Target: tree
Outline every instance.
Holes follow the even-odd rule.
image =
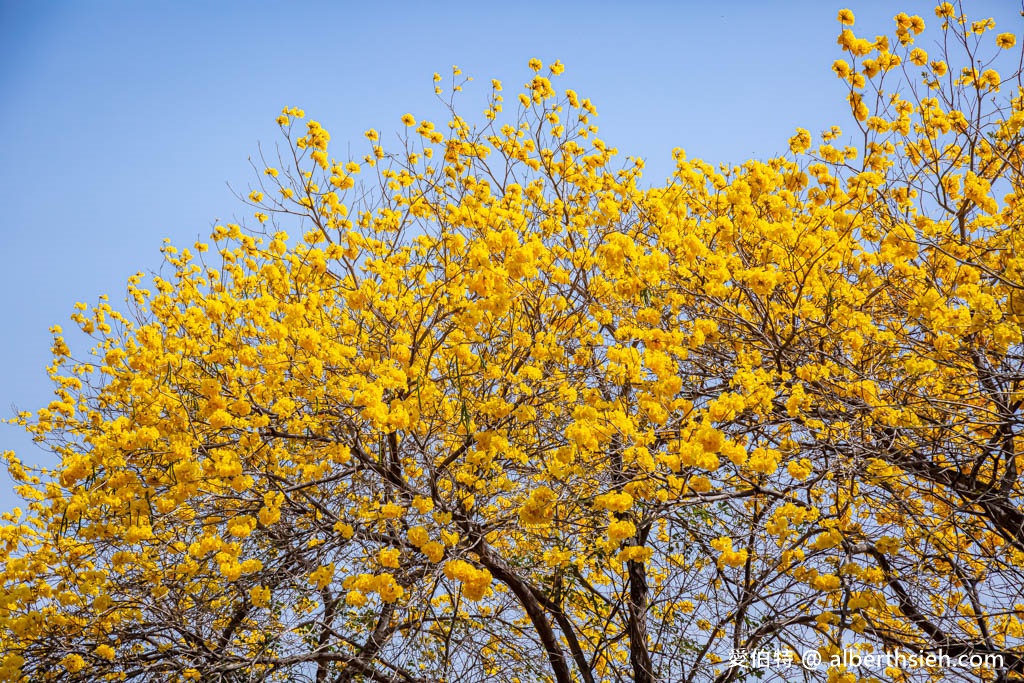
[[[884,673],[834,657],[842,653],[965,656],[957,668],[913,667],[896,659],[883,677],[1006,680],[1024,675],[1024,509],[1017,438],[1024,387],[1021,133],[1024,115],[1020,60],[997,72],[1017,39],[945,2],[936,8],[938,58],[915,46],[925,21],[899,13],[894,40],[857,38],[850,10],[840,11],[842,59],[832,67],[848,87],[857,144],[835,147],[843,132],[833,126],[815,148],[809,132],[798,129],[787,156],[719,168],[675,150],[676,171],[665,185],[642,187],[640,159],[615,167],[616,150],[597,137],[594,106],[571,90],[557,93],[539,61],[510,118],[495,80],[483,123],[474,126],[452,108],[447,133],[406,114],[402,149],[389,153],[369,130],[370,151],[360,162],[329,158],[327,131],[292,108],[278,118],[286,143],[248,196],[256,224],[216,226],[209,246],[163,247],[166,271],[128,283],[129,311],[81,304],[72,319],[96,341],[91,357],[77,361],[55,328],[54,403],[17,419],[62,458],[56,470],[37,473],[6,454],[28,510],[5,515],[0,630],[3,680],[257,681],[729,681],[764,675],[850,681]],[[770,652],[768,671],[746,657]]]

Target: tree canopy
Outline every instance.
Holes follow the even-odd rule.
[[[798,128],[783,156],[728,167],[673,153],[675,172],[665,183],[644,184],[642,159],[626,158],[598,136],[593,103],[553,84],[563,65],[530,60],[530,82],[506,105],[497,80],[477,122],[458,114],[459,69],[437,92],[451,110],[446,127],[405,115],[400,144],[390,151],[371,129],[363,158],[332,158],[327,130],[292,107],[278,117],[284,141],[256,170],[248,225],[217,225],[209,241],[186,249],[164,244],[162,271],[129,279],[127,307],[80,304],[72,319],[96,344],[82,359],[54,328],[52,404],[16,418],[61,461],[43,472],[5,454],[26,508],[5,514],[0,534],[0,680],[11,681],[572,681],[729,681],[768,676],[836,681],[931,679],[1004,680],[1024,677],[1024,489],[1018,440],[1024,401],[1024,92],[1017,38],[944,2],[927,18],[896,14],[894,36],[859,37],[850,10],[840,11],[842,58],[832,68],[848,89],[851,120],[816,137]],[[832,658],[850,652],[949,655],[954,666],[869,668]],[[785,661],[769,672],[737,657],[769,650]]]

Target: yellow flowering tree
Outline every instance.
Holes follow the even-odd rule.
[[[96,341],[91,355],[77,359],[55,328],[52,404],[17,419],[61,458],[53,471],[37,471],[6,455],[27,507],[4,515],[0,579],[0,680],[251,681],[731,681],[765,673],[739,654],[772,651],[775,665],[806,665],[800,675],[838,682],[876,675],[830,659],[844,649],[978,656],[953,673],[976,681],[1024,675],[1024,514],[1016,438],[1024,395],[1024,283],[1021,151],[1024,105],[1016,38],[943,2],[929,21],[944,43],[934,56],[917,45],[925,19],[899,13],[894,37],[858,38],[850,10],[840,11],[842,57],[832,68],[848,87],[855,143],[839,145],[844,133],[796,131],[785,156],[721,168],[674,151],[675,171],[664,185],[643,186],[641,159],[626,159],[597,135],[592,103],[551,83],[563,66],[531,60],[532,77],[507,113],[498,81],[478,125],[451,109],[445,128],[405,114],[403,144],[389,152],[372,130],[364,158],[335,160],[325,128],[291,108],[278,118],[286,143],[250,189],[255,224],[216,226],[209,244],[163,248],[165,269],[129,281],[127,310],[81,304],[72,319]],[[892,668],[886,679],[936,676],[936,670]]]

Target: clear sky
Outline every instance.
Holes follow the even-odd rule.
[[[647,158],[648,180],[658,182],[668,173],[673,146],[712,162],[735,162],[779,154],[797,125],[815,132],[847,121],[845,90],[829,69],[838,52],[836,11],[847,6],[856,13],[858,36],[892,32],[892,15],[901,10],[935,21],[932,2],[887,0],[720,0],[358,3],[354,2],[0,2],[0,197],[2,201],[0,299],[0,417],[46,405],[53,397],[44,369],[49,360],[49,326],[66,322],[76,300],[92,303],[104,292],[119,306],[128,275],[158,268],[163,237],[183,246],[208,236],[213,225],[247,213],[228,187],[245,189],[253,176],[248,157],[280,140],[274,119],[283,106],[299,106],[331,132],[333,154],[342,158],[348,142],[361,157],[364,130],[398,131],[404,112],[439,121],[431,76],[456,64],[482,85],[462,98],[465,113],[482,111],[488,79],[502,78],[508,92],[529,79],[528,59],[561,60],[567,67],[555,87],[575,89],[598,106],[601,137],[627,155]],[[1000,29],[1021,34],[1022,21],[1013,0],[966,0],[972,17],[995,16]],[[18,428],[0,424],[0,450],[15,450],[27,464],[48,459]],[[0,479],[0,509],[16,504],[4,475]]]

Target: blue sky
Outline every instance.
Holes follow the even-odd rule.
[[[158,268],[163,237],[184,245],[208,236],[213,225],[247,213],[228,187],[244,190],[253,176],[248,157],[280,140],[274,119],[283,106],[299,106],[331,132],[333,152],[342,157],[348,144],[361,156],[363,130],[399,131],[402,113],[439,120],[431,76],[457,64],[482,87],[466,89],[464,112],[481,112],[489,78],[503,79],[509,92],[529,78],[527,59],[562,60],[567,70],[555,86],[573,88],[597,105],[602,137],[623,154],[647,158],[648,180],[656,183],[667,174],[673,146],[713,162],[734,162],[778,154],[797,125],[815,131],[846,122],[845,91],[829,68],[838,53],[836,13],[843,6],[856,12],[858,34],[891,33],[892,17],[900,9],[935,22],[932,2],[796,0],[489,2],[406,3],[164,2],[0,2],[0,108],[3,124],[0,158],[4,268],[0,269],[0,418],[48,404],[52,392],[45,374],[53,324],[65,325],[76,301],[94,302],[104,292],[119,306],[128,275]],[[994,16],[1001,29],[1021,34],[1021,20],[1011,1],[966,3],[972,17]],[[0,424],[0,450],[15,450],[26,463],[48,459],[18,428]],[[16,504],[4,477],[0,477],[0,509]]]

